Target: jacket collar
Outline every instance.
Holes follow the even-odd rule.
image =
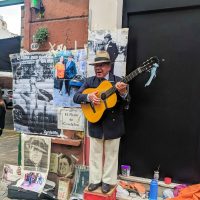
[[[115,79],[113,74],[111,73],[109,73],[109,80],[111,83],[116,81],[115,80]]]

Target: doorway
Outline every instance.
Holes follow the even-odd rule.
[[[132,175],[150,178],[153,178],[153,171],[159,168],[161,180],[167,176],[172,177],[174,182],[195,183],[199,182],[200,176],[200,139],[199,135],[200,129],[199,117],[200,109],[200,104],[199,100],[200,96],[199,90],[200,82],[199,54],[200,38],[200,26],[199,22],[200,14],[200,6],[193,6],[162,9],[138,10],[127,13],[125,6],[124,13],[124,17],[126,21],[124,27],[129,27],[128,57],[127,62],[127,73],[130,72],[149,57],[154,56],[158,56],[160,60],[160,65],[157,72],[157,77],[154,79],[149,87],[144,87],[150,75],[146,73],[137,77],[137,78],[130,82],[130,92],[132,97],[132,101],[129,110],[126,114],[126,136],[122,138],[120,152],[120,164],[130,164],[132,167]],[[123,3],[127,5],[128,0]]]

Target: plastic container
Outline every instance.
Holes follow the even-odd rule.
[[[164,183],[167,184],[171,184],[172,180],[170,177],[165,177],[164,179]]]
[[[157,200],[158,192],[158,181],[154,179],[153,179],[150,184],[150,185],[149,200]]]
[[[154,171],[154,178],[155,180],[159,180],[159,171]]]
[[[123,176],[130,176],[131,166],[127,165],[121,165],[121,172]]]

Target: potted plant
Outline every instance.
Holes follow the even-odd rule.
[[[42,44],[47,41],[49,34],[49,33],[47,28],[41,27],[40,29],[39,27],[34,36],[35,43],[36,42],[40,44]]]

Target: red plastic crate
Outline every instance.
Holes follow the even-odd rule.
[[[104,195],[101,191],[101,188],[99,187],[98,189],[92,192],[88,191],[87,187],[84,191],[84,200],[116,200],[116,187],[113,188],[109,193],[105,194]]]

